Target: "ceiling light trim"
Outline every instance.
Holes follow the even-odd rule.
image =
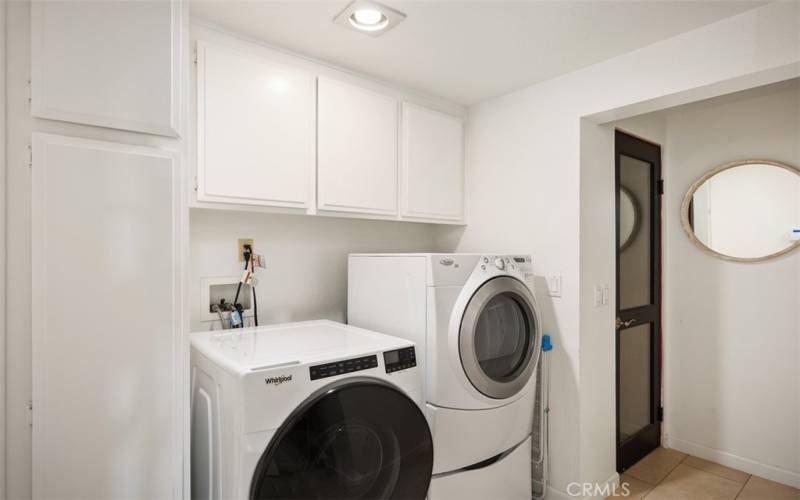
[[[403,13],[385,5],[369,0],[354,0],[344,8],[333,20],[335,24],[355,31],[375,37],[382,35],[391,29],[405,19],[406,15]],[[382,16],[378,22],[371,24],[362,24],[357,19],[356,12],[368,10],[376,11]]]

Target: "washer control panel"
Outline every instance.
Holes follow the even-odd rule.
[[[390,373],[401,370],[414,367],[416,366],[415,348],[413,346],[405,348],[391,351],[387,351],[383,353],[385,369],[386,373]]]
[[[315,380],[328,377],[374,368],[378,366],[378,362],[376,354],[362,357],[327,363],[309,367],[311,380]]]

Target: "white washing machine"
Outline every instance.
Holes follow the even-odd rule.
[[[191,337],[192,394],[191,493],[192,499],[268,499],[355,498],[423,499],[428,491],[433,463],[433,444],[423,409],[421,372],[416,365],[415,345],[410,341],[328,321],[314,321],[222,332],[195,333]]]
[[[530,438],[535,392],[535,368],[541,353],[540,313],[532,289],[533,272],[530,257],[521,255],[431,254],[354,254],[349,256],[348,277],[348,322],[353,325],[377,330],[413,341],[418,347],[420,364],[425,374],[424,388],[426,412],[434,438],[434,465],[430,499],[465,498],[530,499]]]

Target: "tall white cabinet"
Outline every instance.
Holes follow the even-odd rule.
[[[180,345],[180,329],[175,312],[177,242],[178,234],[171,215],[178,209],[174,195],[178,165],[177,156],[159,150],[55,135],[36,134],[33,139],[32,247],[33,259],[32,335],[34,359],[33,438],[34,498],[172,498],[181,466],[180,414],[175,403],[178,395],[176,355]]]
[[[185,195],[187,178],[181,159],[185,126],[179,116],[181,97],[180,75],[186,71],[181,17],[187,7],[177,0],[153,2],[31,2],[31,116],[42,119],[20,125],[33,129],[31,153],[31,236],[32,440],[32,497],[46,499],[184,498],[187,466],[183,457],[188,446],[185,327],[183,307],[183,276],[188,218]]]

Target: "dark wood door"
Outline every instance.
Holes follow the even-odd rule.
[[[659,146],[624,133],[616,131],[616,225],[617,229],[616,274],[617,287],[616,354],[617,412],[617,470],[621,473],[660,445],[662,412],[661,401],[661,195],[663,184],[661,180],[661,151]]]

